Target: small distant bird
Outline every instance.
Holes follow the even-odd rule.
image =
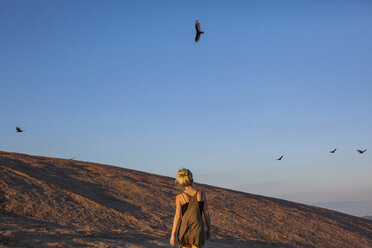
[[[20,133],[24,131],[25,130],[23,130],[19,127],[17,126],[16,128],[16,132]]]
[[[282,156],[281,156],[276,160],[281,160],[283,158],[283,154]]]
[[[334,150],[330,151],[330,153],[335,153],[337,149],[336,147]]]
[[[360,149],[356,150],[361,154],[362,154],[368,150],[364,149],[366,150],[358,150]]]
[[[201,31],[200,25],[198,20],[195,21],[196,34],[195,38],[195,42],[198,42],[200,38],[200,35],[204,33],[205,32]]]

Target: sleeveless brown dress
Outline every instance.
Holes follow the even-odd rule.
[[[186,245],[191,244],[198,247],[203,247],[205,243],[204,234],[204,229],[202,217],[197,199],[197,193],[193,196],[191,196],[185,193],[185,194],[189,196],[189,202],[188,207],[186,211],[182,217],[177,229],[177,236],[178,246],[181,247]]]

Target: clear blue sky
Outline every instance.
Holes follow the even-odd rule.
[[[328,207],[355,215],[372,215],[372,1],[360,1],[161,1],[13,1],[1,0],[0,8],[0,150],[105,163],[174,177],[180,167],[190,168],[195,174],[196,181],[243,191]],[[199,43],[194,43],[194,22],[198,19],[204,32]],[[27,130],[22,134],[15,134],[15,125]],[[369,149],[364,155],[357,154],[356,149]],[[337,147],[337,151],[334,155],[328,152]],[[282,161],[275,160],[281,155],[285,155]]]

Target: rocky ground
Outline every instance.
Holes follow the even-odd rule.
[[[166,177],[107,165],[55,158],[31,156],[23,154],[0,152],[0,247],[169,247],[169,238],[175,209],[174,202],[175,196],[182,190],[174,185],[174,178]],[[372,247],[372,221],[329,210],[282,200],[200,184],[195,186],[206,193],[212,219],[213,238],[207,242],[206,247],[314,247],[320,248],[345,247]]]

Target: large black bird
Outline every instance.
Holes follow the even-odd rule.
[[[330,153],[335,153],[337,149],[336,147],[334,150],[330,151]]]
[[[283,158],[283,154],[282,156],[281,156],[276,160],[281,160]]]
[[[195,38],[195,42],[198,42],[200,38],[200,35],[204,33],[205,32],[201,31],[200,25],[198,20],[195,21],[196,34]]]
[[[25,130],[23,130],[19,127],[17,126],[16,128],[16,132],[20,133],[24,131]]]
[[[362,154],[368,150],[364,149],[366,150],[358,150],[360,149],[356,150],[361,154]]]

